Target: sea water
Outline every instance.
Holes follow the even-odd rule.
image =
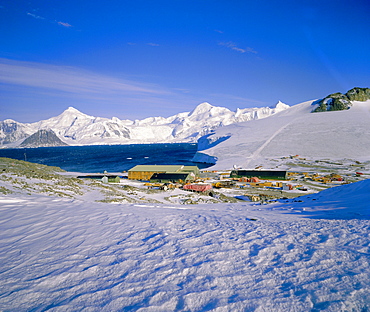
[[[90,173],[105,172],[119,172],[126,171],[137,165],[196,165],[200,168],[205,168],[211,165],[195,163],[191,161],[197,150],[197,144],[183,143],[176,143],[174,144],[143,144],[121,145],[105,145],[83,146],[46,147],[32,148],[8,149],[0,149],[0,157],[6,157],[21,160],[25,160],[30,162],[59,167],[67,171]]]

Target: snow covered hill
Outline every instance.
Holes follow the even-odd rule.
[[[339,159],[349,158],[354,159],[370,159],[370,100],[362,102],[358,101],[352,102],[352,106],[349,110],[315,113],[311,113],[316,106],[310,101],[293,106],[283,111],[264,119],[235,124],[215,130],[212,134],[207,135],[199,139],[199,152],[194,156],[194,161],[216,163],[215,168],[224,169],[231,169],[234,165],[246,168],[252,168],[266,162],[267,159],[277,158],[292,155],[299,155],[303,157]]]
[[[141,120],[121,120],[115,117],[111,119],[91,116],[85,114],[72,107],[70,107],[58,116],[34,123],[24,124],[8,119],[0,122],[0,144],[4,147],[18,147],[24,139],[41,130],[50,129],[64,142],[71,145],[116,144],[149,143],[192,142],[196,142],[198,138],[209,133],[215,129],[238,122],[264,118],[288,108],[288,105],[279,102],[273,107],[238,109],[235,113],[226,108],[213,106],[208,103],[199,104],[193,111],[178,114],[167,118],[161,117],[152,117]]]

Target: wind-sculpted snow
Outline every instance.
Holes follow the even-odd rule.
[[[69,172],[59,173],[60,168],[2,159],[0,189],[0,311],[26,312],[31,311],[197,311],[272,311],[276,312],[297,311],[368,311],[370,306],[370,191],[370,179],[334,187],[321,192],[267,204],[262,204],[228,199],[222,202],[208,196],[192,193],[192,201],[181,201],[184,190],[162,191],[150,191],[142,188],[139,182],[131,181],[113,185],[77,179]],[[365,164],[356,163],[364,169],[364,175],[368,174]]]
[[[34,195],[30,196],[0,197],[0,249],[1,263],[0,310],[9,311],[236,311],[367,311],[370,303],[370,259],[369,220],[313,220],[299,217],[304,212],[292,203],[283,206],[242,204],[202,205],[190,206],[101,204]]]

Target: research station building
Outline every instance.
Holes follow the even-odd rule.
[[[200,172],[198,166],[170,165],[138,165],[128,170],[128,179],[134,180],[149,181],[155,178],[160,178],[164,180],[171,180],[176,177],[182,178],[186,178],[186,180],[193,180],[199,177]]]
[[[244,177],[249,178],[256,177],[262,180],[286,180],[287,178],[287,171],[267,170],[245,170],[241,169],[239,170],[235,170],[231,171],[230,177],[233,178],[240,178]]]

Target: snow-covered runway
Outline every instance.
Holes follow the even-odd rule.
[[[0,250],[1,262],[0,311],[7,311],[366,311],[370,306],[370,220],[348,219],[335,220],[303,218],[298,203],[290,203],[284,211],[279,204],[254,206],[250,203],[178,206],[91,203],[82,201],[34,195],[15,198],[8,196],[0,197]],[[297,213],[286,214],[289,210]]]

